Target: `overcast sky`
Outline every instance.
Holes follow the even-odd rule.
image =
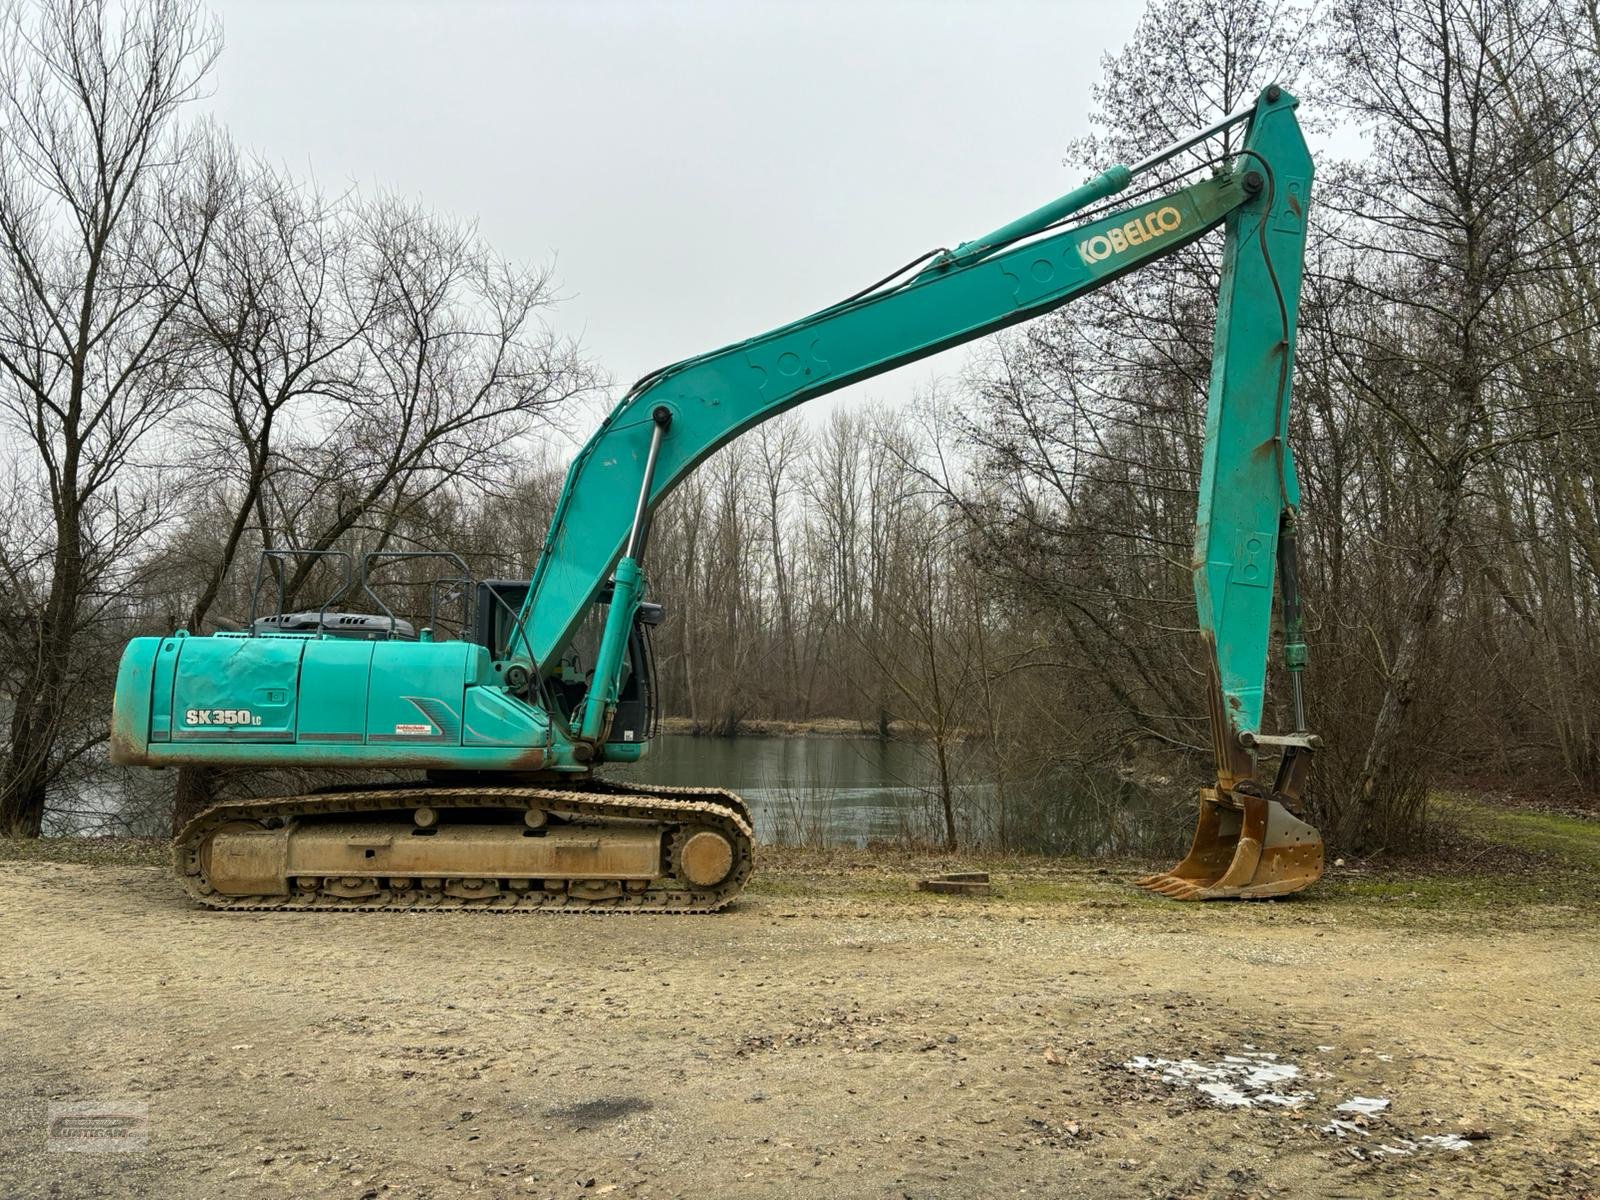
[[[418,197],[436,210],[476,219],[489,242],[507,258],[554,262],[565,300],[555,317],[623,387],[648,369],[783,323],[849,294],[924,250],[974,237],[1082,182],[1059,165],[1064,145],[1085,126],[1101,55],[1124,44],[1142,6],[1132,0],[987,0],[970,3],[812,3],[472,2],[445,0],[213,0],[227,40],[208,103],[243,146],[333,187],[352,182]],[[844,392],[836,404],[864,394],[896,399],[961,365],[959,350]]]

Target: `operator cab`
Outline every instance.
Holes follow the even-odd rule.
[[[665,610],[659,603],[642,602],[631,632],[622,669],[615,715],[606,739],[609,744],[636,744],[648,741],[655,733],[658,708],[652,630],[664,620]],[[592,669],[605,607],[612,596],[609,586],[598,595],[592,610],[593,619],[585,622],[562,661],[543,679],[543,692],[562,720],[571,723],[592,682]],[[524,649],[515,644],[516,622],[530,585],[528,580],[490,580],[478,582],[472,640],[485,647],[496,661]]]

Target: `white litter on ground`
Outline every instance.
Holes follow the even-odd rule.
[[[1335,1112],[1351,1113],[1362,1116],[1375,1116],[1381,1114],[1387,1110],[1390,1104],[1390,1100],[1385,1098],[1373,1098],[1357,1096],[1337,1106]]]
[[[1397,1137],[1364,1150],[1355,1146],[1346,1147],[1353,1156],[1362,1160],[1390,1157],[1408,1156],[1424,1150],[1460,1151],[1470,1148],[1471,1140],[1455,1134],[1419,1135],[1415,1138]],[[1321,1133],[1341,1139],[1369,1138],[1373,1132],[1362,1122],[1335,1118],[1318,1128]],[[1390,1100],[1358,1097],[1336,1107],[1335,1112],[1348,1112],[1363,1118],[1378,1116],[1388,1108]]]
[[[1419,1152],[1436,1150],[1457,1151],[1470,1148],[1471,1141],[1454,1135],[1421,1135],[1416,1138],[1396,1138],[1392,1143],[1386,1142],[1365,1150],[1352,1146],[1346,1148],[1355,1157],[1363,1160],[1410,1156]]]
[[[1301,1077],[1301,1068],[1291,1063],[1279,1062],[1277,1054],[1247,1049],[1246,1054],[1225,1056],[1220,1062],[1204,1063],[1191,1059],[1174,1060],[1160,1057],[1136,1056],[1122,1064],[1125,1069],[1138,1073],[1157,1074],[1164,1084],[1195,1089],[1220,1107],[1254,1107],[1264,1105],[1296,1108],[1316,1098],[1312,1093],[1280,1090],[1278,1086]]]
[[[1353,1122],[1335,1118],[1327,1124],[1320,1127],[1322,1133],[1338,1137],[1342,1139],[1347,1136],[1364,1137],[1368,1136],[1368,1131]]]
[[[1288,1090],[1281,1086],[1303,1078],[1303,1071],[1296,1064],[1280,1060],[1275,1053],[1257,1051],[1247,1044],[1244,1054],[1224,1056],[1219,1062],[1204,1063],[1194,1060],[1138,1055],[1120,1064],[1126,1071],[1156,1076],[1169,1086],[1194,1089],[1220,1108],[1245,1108],[1272,1106],[1296,1109],[1316,1099],[1312,1092]],[[1390,1133],[1384,1142],[1345,1146],[1346,1152],[1363,1161],[1413,1155],[1425,1151],[1458,1151],[1470,1148],[1471,1140],[1455,1134],[1399,1136]],[[1382,1118],[1392,1104],[1389,1098],[1356,1096],[1336,1106],[1335,1114],[1348,1114],[1353,1120],[1334,1115],[1318,1132],[1342,1141],[1373,1138],[1373,1132],[1367,1122]]]

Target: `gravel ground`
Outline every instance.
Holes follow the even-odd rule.
[[[781,879],[716,918],[624,918],[215,914],[191,909],[158,867],[15,862],[0,864],[0,1195],[11,1197],[668,1197],[1137,1197],[1600,1196],[1600,935],[1587,908],[1525,922],[1427,915],[1379,922],[1309,897],[1262,906],[1131,903],[1115,877],[1059,903],[836,894],[806,900]],[[51,1102],[148,1105],[148,1147],[121,1153],[63,1153],[46,1141]],[[1333,1111],[1357,1096],[1389,1103],[1373,1117]]]

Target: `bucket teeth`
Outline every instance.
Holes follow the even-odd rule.
[[[1174,900],[1251,899],[1291,894],[1318,880],[1323,872],[1323,845],[1317,830],[1290,814],[1279,802],[1247,793],[1235,793],[1232,802],[1220,802],[1205,793],[1192,845],[1186,858],[1171,870],[1139,878],[1136,885]]]
[[[1192,882],[1168,873],[1161,873],[1144,877],[1136,881],[1137,886],[1176,899],[1187,898],[1188,894],[1198,890]]]

